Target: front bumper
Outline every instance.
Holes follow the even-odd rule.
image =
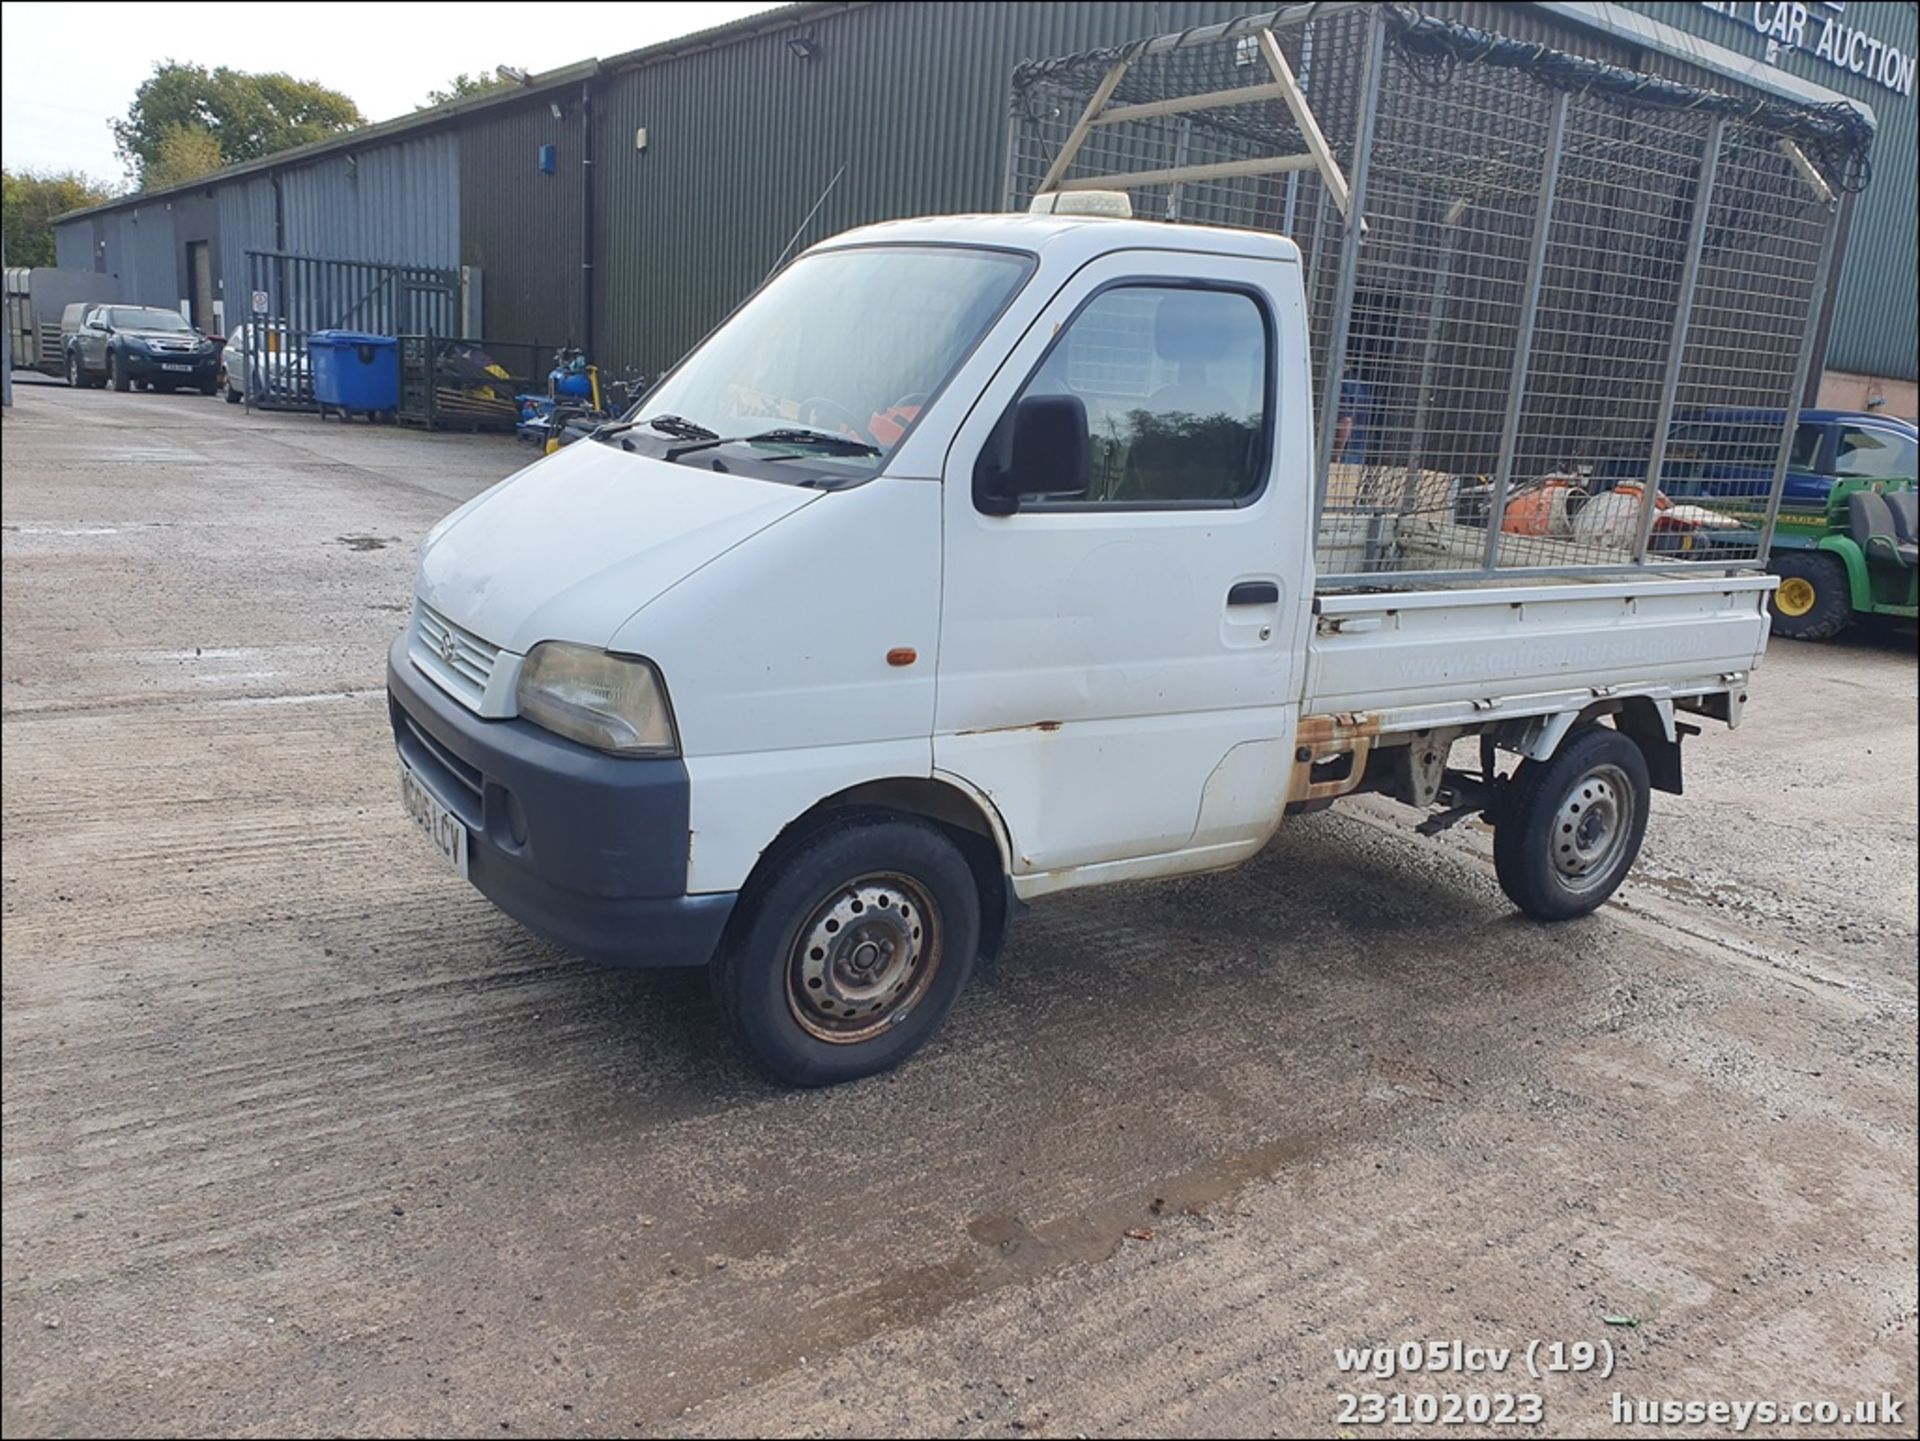
[[[136,381],[151,381],[187,385],[203,385],[213,382],[218,372],[221,357],[218,352],[202,356],[180,353],[158,353],[129,350],[121,352],[127,375]],[[165,366],[188,366],[187,370],[168,370]]]
[[[390,718],[397,748],[406,762],[469,829],[469,880],[501,910],[553,942],[604,964],[659,967],[700,965],[711,959],[735,902],[735,894],[687,895],[689,779],[678,759],[625,759],[608,756],[519,720],[483,720],[446,695],[411,664],[403,632],[390,649],[387,674]]]

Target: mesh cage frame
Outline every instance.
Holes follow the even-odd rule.
[[[1324,589],[1681,567],[1688,573],[1754,568],[1769,547],[1837,238],[1837,193],[1864,184],[1870,127],[1845,107],[1794,107],[1763,95],[1705,90],[1462,27],[1402,6],[1304,5],[1019,68],[1012,89],[1008,204],[1023,209],[1077,131],[1083,133],[1055,188],[1109,184],[1130,190],[1137,216],[1286,233],[1300,246],[1318,437],[1316,561]],[[1317,165],[1260,49],[1263,31],[1278,44],[1364,219],[1356,241],[1328,174]],[[1267,160],[1301,156],[1288,171],[1135,185],[1125,175]],[[1242,102],[1188,109],[1164,103],[1236,90],[1258,92]],[[1104,110],[1146,115],[1088,124],[1089,102],[1110,86]],[[1343,377],[1329,400],[1329,367]]]

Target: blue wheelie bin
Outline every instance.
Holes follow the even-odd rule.
[[[349,417],[355,412],[366,412],[370,418],[391,417],[397,409],[399,394],[399,363],[397,338],[347,330],[323,330],[310,333],[308,343],[313,392],[323,415],[334,409]]]

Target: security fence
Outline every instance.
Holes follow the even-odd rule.
[[[308,358],[308,337],[317,330],[349,330],[384,336],[418,333],[450,336],[459,334],[459,276],[457,271],[420,266],[313,257],[274,251],[246,251],[249,286],[245,312],[233,325],[228,384],[252,408],[316,410]]]

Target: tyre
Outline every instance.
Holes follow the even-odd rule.
[[[216,379],[210,379],[200,383],[197,387],[201,395],[210,397],[214,395],[220,388]]]
[[[116,391],[125,393],[131,389],[131,379],[126,369],[124,361],[118,352],[109,352],[108,361],[108,374],[111,387]]]
[[[775,1081],[794,1086],[825,1086],[868,1076],[900,1064],[938,1030],[972,974],[981,937],[979,896],[972,870],[954,843],[933,824],[877,811],[846,812],[780,849],[749,885],[709,972],[714,996],[733,1035],[757,1069]]]
[[[1494,851],[1496,873],[1503,890],[1519,909],[1536,920],[1568,920],[1592,912],[1614,893],[1636,860],[1648,820],[1650,791],[1647,764],[1636,741],[1604,725],[1587,724],[1574,727],[1553,757],[1544,762],[1524,761],[1510,780],[1496,816]]]
[[[242,398],[241,392],[229,383],[225,388],[224,397],[228,404],[236,405],[240,403]]]
[[[1817,550],[1775,551],[1770,568],[1783,579],[1769,603],[1773,634],[1800,640],[1827,640],[1840,633],[1853,621],[1851,593],[1845,566],[1838,558]]]
[[[66,375],[67,383],[70,388],[86,388],[86,382],[77,348],[70,348],[67,353],[66,364]]]

